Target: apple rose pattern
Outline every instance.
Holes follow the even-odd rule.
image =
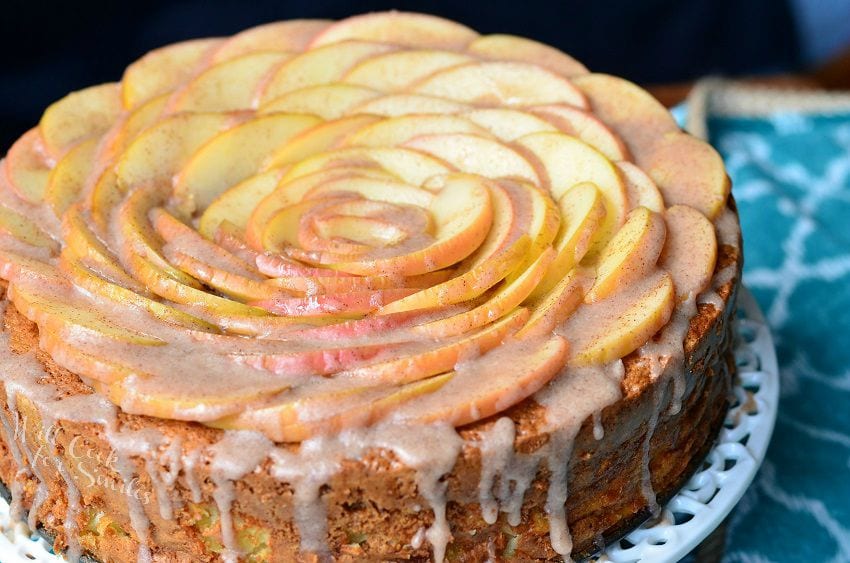
[[[15,142],[3,162],[0,183],[0,272],[15,308],[39,327],[40,348],[124,413],[191,422],[231,431],[251,431],[261,451],[268,443],[297,442],[381,423],[459,427],[504,411],[543,389],[565,369],[596,374],[611,387],[581,403],[588,416],[617,400],[624,357],[640,349],[655,374],[673,377],[673,413],[684,395],[682,342],[699,302],[724,304],[712,286],[735,279],[737,267],[715,276],[719,253],[738,244],[737,218],[727,204],[730,186],[722,161],[711,146],[681,131],[666,109],[640,87],[616,77],[592,73],[567,55],[531,40],[503,35],[481,36],[461,25],[429,16],[393,13],[387,23],[371,14],[337,22],[297,21],[263,26],[226,39],[188,41],[153,51],[129,66],[120,83],[99,85],[69,95],[49,107],[38,125]],[[549,500],[552,546],[565,555],[571,547],[563,509],[566,491],[555,491]],[[440,560],[450,534],[437,502],[427,538]],[[226,555],[234,556],[234,539],[222,531]]]

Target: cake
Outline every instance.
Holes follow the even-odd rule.
[[[681,131],[667,110],[643,89],[618,77],[591,73],[580,63],[550,46],[512,35],[481,35],[458,23],[423,14],[386,11],[336,21],[298,20],[267,24],[227,38],[189,41],[154,50],[129,66],[120,81],[73,92],[47,109],[38,125],[13,144],[0,167],[0,275],[3,281],[1,480],[9,492],[13,514],[48,536],[70,560],[153,561],[557,560],[586,557],[653,516],[701,464],[724,422],[734,370],[731,326],[742,261],[738,222],[723,161],[709,145]]]

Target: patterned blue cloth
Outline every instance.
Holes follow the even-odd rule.
[[[750,563],[781,562],[850,562],[850,113],[827,116],[779,113],[767,118],[709,118],[709,139],[725,158],[739,208],[745,243],[745,284],[751,289],[766,314],[776,340],[782,385],[779,415],[767,458],[755,481],[731,517],[725,561]]]

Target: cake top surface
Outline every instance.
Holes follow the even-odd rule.
[[[298,20],[267,24],[224,39],[192,40],[154,50],[129,66],[121,81],[74,92],[48,108],[38,125],[13,145],[0,168],[0,270],[16,308],[39,325],[42,349],[127,413],[198,422],[220,428],[258,431],[275,442],[292,442],[386,421],[407,425],[463,425],[495,415],[537,393],[538,402],[564,410],[564,396],[546,387],[566,371],[598,374],[600,383],[568,398],[591,412],[617,399],[623,357],[638,350],[661,362],[681,354],[686,326],[715,271],[719,230],[735,226],[725,206],[730,186],[720,156],[708,145],[682,132],[664,107],[641,88],[618,77],[592,73],[566,54],[532,40],[508,35],[481,35],[455,22],[421,14],[385,12],[334,21]],[[662,328],[670,337],[652,340]]]

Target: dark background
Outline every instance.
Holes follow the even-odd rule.
[[[14,139],[36,123],[44,107],[68,92],[97,83],[119,80],[125,66],[152,48],[183,39],[230,34],[267,21],[304,17],[339,18],[356,13],[393,8],[429,12],[457,20],[483,33],[504,32],[531,37],[558,47],[575,56],[593,70],[617,74],[645,84],[688,80],[707,74],[735,75],[797,70],[802,60],[791,9],[781,0],[580,0],[399,1],[393,2],[337,0],[240,2],[234,1],[195,1],[30,2],[3,0],[0,15],[0,154],[4,153]]]

